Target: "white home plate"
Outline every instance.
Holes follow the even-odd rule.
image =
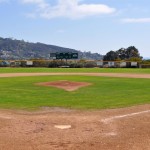
[[[70,129],[71,127],[71,125],[56,125],[53,127],[64,130],[65,129]]]
[[[112,132],[108,133],[104,133],[105,136],[116,136],[118,134],[115,132]]]

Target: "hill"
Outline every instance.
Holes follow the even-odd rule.
[[[41,59],[49,59],[49,55],[50,53],[61,52],[78,52],[79,54],[79,58],[81,59],[85,59],[100,60],[104,57],[103,56],[97,53],[86,52],[82,52],[78,50],[67,48],[51,45],[49,45],[37,42],[38,43],[25,42],[27,41],[22,40],[18,40],[10,38],[1,38],[0,36],[0,59],[10,60],[10,59],[14,60],[23,59],[34,59],[32,58]]]

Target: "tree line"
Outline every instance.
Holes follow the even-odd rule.
[[[104,54],[103,60],[106,61],[119,61],[123,60],[130,61],[140,61],[142,60],[142,56],[141,58],[139,51],[136,47],[132,46],[131,46],[127,48],[122,48],[116,51],[110,50],[112,51],[109,51],[105,56]]]

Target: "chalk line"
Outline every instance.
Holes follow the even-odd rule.
[[[150,111],[150,110],[145,110],[147,111],[144,111],[133,113],[123,115],[115,116],[109,118],[103,119],[101,121],[107,124],[107,123],[112,121],[115,120],[119,119],[133,116],[142,114],[147,113],[149,113]]]
[[[5,119],[12,119],[12,117],[4,115],[0,115],[0,118]]]

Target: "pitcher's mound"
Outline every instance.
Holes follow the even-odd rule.
[[[74,91],[82,87],[88,86],[92,84],[91,83],[83,82],[72,82],[74,81],[61,80],[61,81],[47,82],[37,83],[37,85],[46,86],[50,86],[55,87],[66,90],[67,91]]]

